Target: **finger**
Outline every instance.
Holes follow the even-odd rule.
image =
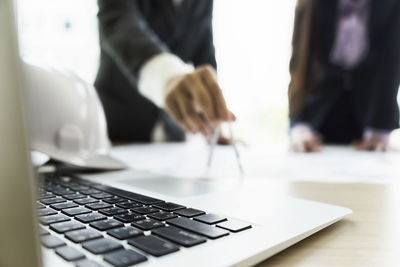
[[[378,142],[375,147],[374,151],[379,152],[385,152],[387,149],[387,145],[383,142]]]
[[[183,114],[183,112],[180,106],[174,97],[171,95],[172,96],[168,96],[166,100],[166,105],[169,112],[174,118],[179,125],[186,131],[190,132],[192,131],[190,127],[185,121]]]
[[[376,142],[374,141],[371,141],[367,142],[366,150],[369,151],[374,151],[376,147]]]
[[[211,99],[212,101],[214,111],[218,119],[226,121],[226,120],[230,120],[230,112],[227,107],[226,102],[221,89],[216,79],[215,74],[211,68],[212,67],[205,66],[199,68],[199,73],[204,84],[206,88],[212,97]]]
[[[188,74],[183,82],[185,87],[188,91],[189,94],[193,97],[195,105],[203,112],[205,117],[206,117],[207,121],[212,122],[216,121],[217,118],[212,106],[212,102],[211,97],[208,92],[207,90],[202,83],[199,77],[194,74]]]
[[[177,103],[175,100],[174,96],[171,94],[166,97],[166,108],[167,110],[177,122],[181,123],[183,119],[183,116]]]
[[[230,121],[236,121],[237,119],[236,115],[234,113],[230,112]]]
[[[368,145],[367,144],[366,142],[361,142],[357,144],[353,147],[357,150],[360,151],[364,151],[366,150]]]
[[[182,95],[176,99],[182,111],[183,116],[186,123],[190,125],[191,129],[196,133],[200,131],[203,135],[206,135],[208,130],[205,124],[195,109],[192,99],[184,95]]]
[[[319,152],[320,150],[320,142],[318,140],[314,139],[313,139],[308,142],[309,153],[310,152]]]
[[[186,109],[185,106],[184,102],[182,101],[181,97],[177,97],[176,100],[178,107],[179,105],[179,110],[181,111],[182,117],[181,123],[185,125],[185,128],[187,128],[189,132],[194,133],[195,133],[199,130],[195,127],[197,126],[193,124],[190,119]]]
[[[307,152],[306,147],[304,142],[300,142],[302,143],[298,143],[297,146],[297,151],[301,153],[305,153]]]
[[[360,143],[361,144],[356,145],[356,150],[363,151],[374,151],[375,149],[376,144],[374,144],[374,141],[364,141]]]
[[[228,111],[228,121],[229,121],[233,122],[237,120],[236,116],[230,111]]]
[[[322,149],[323,143],[319,137],[318,136],[315,140],[315,142],[314,146],[315,152],[320,152]]]
[[[305,151],[305,147],[303,142],[302,142],[294,141],[296,142],[292,142],[291,148],[293,152],[295,152],[304,153]]]
[[[231,140],[223,136],[220,136],[218,139],[217,143],[220,145],[230,145],[232,144]]]
[[[305,152],[317,152],[318,148],[316,142],[313,140],[306,140],[304,144],[305,148]]]

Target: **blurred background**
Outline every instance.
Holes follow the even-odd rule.
[[[286,142],[287,130],[287,87],[289,80],[288,64],[290,57],[291,46],[290,45],[294,14],[295,1],[271,1],[247,0],[245,6],[241,0],[219,1],[214,3],[214,35],[217,54],[219,79],[231,108],[238,117],[235,132],[238,138],[250,143],[267,143]],[[99,52],[97,22],[97,0],[81,0],[19,0],[19,24],[21,47],[23,58],[31,62],[71,69],[86,80],[93,83],[97,70],[99,59]],[[242,71],[246,73],[247,77],[243,76]],[[252,45],[252,49],[245,49]]]
[[[217,0],[214,4],[214,38],[216,49],[218,65],[218,75],[230,107],[238,117],[238,122],[234,125],[236,137],[248,143],[258,143],[267,144],[287,143],[288,122],[287,113],[287,88],[289,81],[289,74],[288,67],[291,50],[291,39],[295,5],[296,1],[231,0],[227,1]],[[65,68],[72,70],[89,82],[93,83],[97,70],[99,59],[98,33],[96,16],[97,10],[97,0],[92,0],[18,0],[18,19],[22,54],[24,59],[31,62]]]

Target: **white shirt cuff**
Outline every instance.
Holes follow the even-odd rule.
[[[139,72],[138,85],[138,89],[140,93],[155,103],[158,107],[163,108],[164,104],[165,97],[167,84],[172,79],[190,73],[194,71],[194,66],[190,64],[185,63],[178,57],[172,54],[168,53],[162,53],[152,57],[144,63]]]
[[[296,123],[290,130],[290,136],[292,140],[293,141],[297,141],[308,140],[313,138],[316,137],[316,134],[310,125],[311,124],[305,123]]]
[[[168,140],[167,134],[164,129],[160,120],[158,120],[155,125],[152,131],[151,136],[151,142],[159,143],[163,142],[167,142]]]

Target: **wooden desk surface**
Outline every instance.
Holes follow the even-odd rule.
[[[380,153],[356,152],[348,147],[326,147],[322,153],[310,154],[295,154],[287,152],[286,148],[271,146],[259,146],[255,147],[241,148],[241,156],[247,177],[265,179],[283,193],[288,193],[299,197],[349,207],[354,213],[341,221],[319,232],[260,264],[262,266],[400,266],[400,158],[398,152]],[[197,177],[204,172],[208,150],[207,146],[188,143],[181,144],[160,144],[121,146],[113,149],[113,155],[126,162],[134,169],[143,169],[179,177]],[[217,147],[211,172],[205,177],[212,181],[225,178],[229,180],[237,176],[236,159],[230,147]],[[376,181],[388,184],[364,184]],[[175,155],[166,160],[165,155]],[[312,182],[297,182],[293,180],[302,181],[307,180]],[[340,183],[343,181],[354,183]],[[198,163],[204,161],[204,165]],[[330,181],[325,183],[319,181]]]
[[[291,182],[289,186],[289,192],[294,196],[348,207],[352,209],[353,213],[345,219],[321,231],[263,262],[258,266],[389,266],[400,266],[400,183],[387,185],[377,184],[318,183],[310,182]]]

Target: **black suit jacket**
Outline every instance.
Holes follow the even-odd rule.
[[[213,0],[184,0],[178,8],[174,6],[172,0],[98,0],[99,10],[98,14],[101,52],[101,61],[95,85],[104,107],[108,125],[109,137],[114,141],[149,141],[151,132],[157,119],[161,119],[175,135],[176,140],[184,137],[183,133],[168,115],[148,99],[142,96],[137,89],[138,72],[143,64],[152,57],[160,53],[167,52],[172,53],[180,57],[183,61],[192,63],[196,66],[203,64],[209,64],[216,67],[215,52],[212,33],[212,18]]]
[[[358,67],[351,71],[346,71],[332,64],[329,59],[335,37],[338,0],[308,0],[307,4],[300,5],[296,13],[295,30],[293,37],[293,53],[291,63],[292,82],[298,66],[297,64],[299,55],[305,51],[299,51],[303,29],[301,25],[305,20],[306,9],[311,7],[311,2],[315,1],[313,6],[311,28],[308,38],[310,38],[307,49],[308,56],[305,74],[305,87],[300,94],[306,95],[303,107],[298,114],[291,113],[291,123],[302,122],[309,122],[317,131],[324,127],[324,123],[331,117],[346,116],[342,118],[335,118],[334,121],[344,121],[350,116],[354,117],[353,123],[360,129],[359,134],[366,127],[391,130],[399,127],[399,110],[397,102],[397,94],[400,82],[400,0],[371,0],[371,13],[368,27],[370,43],[369,53],[365,59]],[[289,102],[295,102],[297,98],[292,98]],[[350,120],[347,126],[353,127]],[[337,131],[344,131],[347,129],[337,129]]]

